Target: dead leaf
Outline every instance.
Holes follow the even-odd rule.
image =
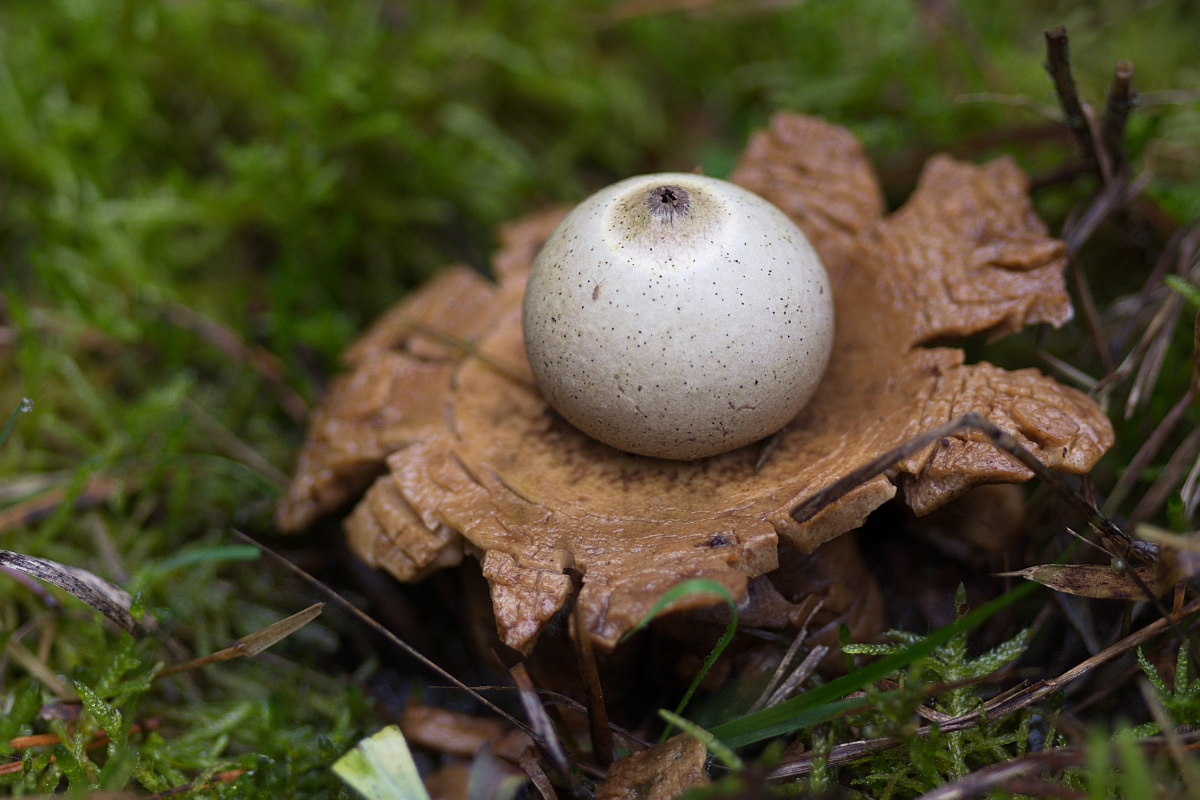
[[[1059,592],[1092,598],[1131,600],[1145,600],[1149,599],[1137,582],[1127,575],[1116,572],[1112,567],[1099,565],[1039,565],[1016,571],[997,573],[999,577],[1020,577],[1037,582]],[[1138,570],[1138,575],[1159,597],[1174,583],[1163,585],[1158,579],[1158,567],[1145,567]]]
[[[662,593],[687,578],[710,578],[742,600],[751,579],[777,570],[780,540],[804,554],[856,527],[900,488],[917,514],[927,513],[979,484],[1025,481],[1032,474],[975,432],[940,440],[808,517],[794,520],[790,512],[825,487],[895,446],[967,412],[980,412],[1054,470],[1086,473],[1113,441],[1111,425],[1092,400],[1030,369],[1008,372],[985,363],[966,365],[963,351],[930,344],[981,333],[996,337],[1035,323],[1061,324],[1072,315],[1063,283],[1064,248],[1032,213],[1025,176],[1005,158],[980,167],[939,156],[930,161],[906,207],[884,219],[880,191],[860,145],[847,131],[811,118],[779,113],[767,132],[755,135],[732,178],[788,212],[807,233],[828,268],[835,296],[837,329],[830,368],[812,401],[789,426],[759,470],[756,446],[689,463],[633,457],[590,440],[559,419],[536,392],[477,358],[464,357],[393,323],[407,315],[477,346],[490,359],[530,377],[521,338],[520,305],[526,271],[558,216],[552,211],[506,229],[496,262],[497,287],[469,276],[443,277],[397,307],[349,352],[353,368],[319,410],[287,501],[279,512],[280,527],[293,531],[345,501],[387,464],[346,524],[351,544],[364,558],[409,581],[461,558],[465,548],[482,560],[504,643],[525,652],[573,591],[568,568],[584,575],[580,601],[593,641],[609,649],[641,619]]]
[[[412,744],[455,756],[471,759],[485,743],[490,744],[496,755],[514,764],[518,762],[522,753],[534,743],[529,736],[498,719],[471,716],[411,702],[403,712],[400,723],[402,732]]]
[[[149,615],[139,620],[130,611],[134,600],[128,593],[87,571],[48,560],[36,558],[8,551],[0,551],[0,566],[6,566],[47,582],[67,592],[98,611],[111,621],[135,636],[142,636],[156,627]]]
[[[161,678],[211,664],[259,654],[316,619],[323,611],[324,603],[317,603],[304,610],[239,639],[235,645],[202,657],[180,664],[169,666],[160,671],[156,677]]]
[[[468,794],[470,771],[470,765],[462,762],[453,762],[442,767],[424,779],[424,784],[431,800],[468,800]]]
[[[704,744],[686,734],[680,734],[662,743],[619,760],[609,768],[606,781],[597,787],[595,800],[673,800],[690,788],[707,785],[709,781],[705,771],[707,752]]]

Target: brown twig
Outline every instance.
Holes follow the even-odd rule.
[[[1066,115],[1066,122],[1074,134],[1082,154],[1097,171],[1107,185],[1111,180],[1111,169],[1106,153],[1100,148],[1088,110],[1080,98],[1071,70],[1067,32],[1062,25],[1044,32],[1047,50],[1047,59],[1045,66],[1053,81],[1059,101]]]
[[[886,472],[902,461],[943,439],[976,430],[988,438],[996,448],[1006,453],[1032,471],[1086,520],[1102,537],[1123,544],[1126,555],[1139,544],[1092,505],[1060,475],[1044,465],[1027,449],[998,427],[977,413],[971,413],[958,418],[916,437],[854,470],[810,497],[793,509],[790,516],[798,522],[806,521],[860,485]],[[1148,558],[1138,551],[1134,557],[1144,561]]]
[[[574,617],[574,643],[581,674],[583,678],[593,756],[597,764],[606,769],[614,760],[612,735],[597,664],[586,622],[583,604],[576,602]]]
[[[1104,144],[1111,160],[1113,171],[1119,173],[1125,165],[1126,155],[1123,141],[1126,122],[1130,112],[1137,102],[1137,94],[1132,90],[1131,83],[1134,70],[1132,62],[1120,60],[1116,62],[1113,81],[1108,92],[1103,120],[1102,132]]]
[[[519,758],[519,765],[536,788],[543,800],[558,800],[557,795],[549,779],[539,764],[535,748],[529,746],[521,754]]]

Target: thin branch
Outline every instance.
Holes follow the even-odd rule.
[[[1111,160],[1113,171],[1119,173],[1125,165],[1126,155],[1124,144],[1124,133],[1128,115],[1137,102],[1137,94],[1130,88],[1134,70],[1132,62],[1116,61],[1113,80],[1108,93],[1103,120],[1103,141]]]
[[[1034,455],[1011,436],[977,413],[971,413],[951,421],[909,441],[852,471],[799,504],[790,514],[798,522],[806,521],[860,485],[892,469],[895,465],[943,439],[973,431],[981,433],[998,449],[1006,453],[1029,469],[1061,496],[1103,537],[1126,545],[1126,550],[1138,543],[1104,515],[1061,476],[1040,462]],[[1146,556],[1140,553],[1136,557],[1145,562]]]
[[[1047,59],[1045,66],[1052,79],[1068,125],[1074,134],[1082,154],[1098,172],[1107,185],[1111,180],[1111,171],[1106,153],[1099,147],[1087,110],[1080,98],[1071,70],[1067,32],[1063,25],[1044,32],[1047,50]]]

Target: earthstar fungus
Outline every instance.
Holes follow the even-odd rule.
[[[463,267],[452,268],[400,303],[345,354],[350,372],[338,379],[312,422],[291,489],[277,516],[282,530],[298,530],[370,487],[345,524],[351,546],[368,562],[410,581],[471,554],[482,561],[503,642],[525,653],[574,590],[569,570],[583,576],[578,598],[595,645],[611,649],[671,586],[691,577],[711,578],[739,597],[779,594],[780,553],[799,559],[854,528],[899,489],[916,514],[928,513],[979,484],[1025,481],[1032,474],[975,434],[944,439],[802,520],[790,512],[818,491],[882,452],[966,412],[979,411],[1055,470],[1084,474],[1114,441],[1110,422],[1089,398],[1030,369],[1006,371],[985,363],[965,364],[963,351],[935,343],[983,333],[996,338],[1037,322],[1060,325],[1072,316],[1063,281],[1065,251],[1033,213],[1023,173],[1007,158],[976,167],[941,156],[931,158],[906,206],[885,218],[881,192],[860,145],[846,130],[795,114],[777,114],[768,131],[754,135],[730,180],[775,203],[805,232],[828,271],[836,308],[836,329],[829,367],[813,398],[783,432],[760,469],[758,445],[686,463],[624,454],[583,435],[554,414],[533,386],[522,339],[521,300],[529,267],[562,212],[540,214],[504,229],[494,285]]]

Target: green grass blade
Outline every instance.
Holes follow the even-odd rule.
[[[834,702],[848,694],[858,690],[926,655],[953,638],[971,630],[999,611],[1037,590],[1038,584],[1028,582],[970,612],[954,623],[932,633],[922,641],[898,653],[878,660],[865,667],[788,701],[713,728],[711,732],[728,746],[736,748],[817,724],[853,708],[853,703],[866,702],[859,700]]]
[[[0,436],[0,446],[2,446],[7,439],[15,425],[17,419],[20,414],[32,411],[33,407],[33,402],[28,398],[23,398],[14,410]]]
[[[661,708],[658,713],[670,725],[677,726],[685,733],[705,745],[709,752],[731,770],[735,772],[740,772],[745,768],[745,764],[739,756],[710,732],[686,719]]]
[[[1200,308],[1200,289],[1194,284],[1182,277],[1175,275],[1168,275],[1163,278],[1164,283],[1174,292],[1184,299],[1186,302],[1194,308]]]
[[[732,597],[724,586],[710,579],[697,578],[682,582],[666,592],[639,623],[627,636],[645,628],[652,620],[670,606],[688,597],[705,594],[715,594],[725,601],[731,611],[731,620],[724,633],[708,656],[675,710],[675,716],[681,715],[706,675],[716,660],[732,640],[736,632],[738,620],[736,605]],[[659,741],[666,741],[674,725],[669,721]]]
[[[184,552],[167,559],[152,569],[157,576],[186,566],[190,566],[201,563],[257,560],[261,554],[258,548],[250,545],[221,545]]]

